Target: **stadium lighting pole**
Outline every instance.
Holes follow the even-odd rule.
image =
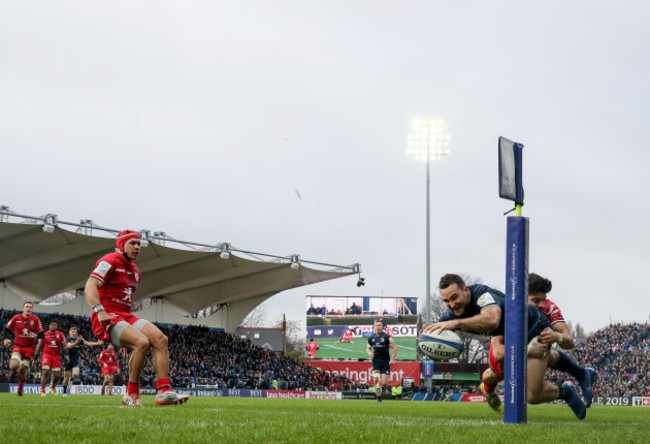
[[[431,284],[430,261],[430,165],[432,161],[440,160],[451,152],[447,148],[449,144],[450,136],[444,133],[444,121],[439,119],[428,119],[416,118],[413,123],[414,133],[407,136],[407,147],[406,154],[414,158],[418,161],[426,162],[426,297],[425,301],[426,303],[425,324],[429,325],[431,322]]]

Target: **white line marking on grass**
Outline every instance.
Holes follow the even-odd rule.
[[[404,346],[402,345],[397,345],[397,347],[398,347],[410,350],[416,350],[416,348]]]
[[[62,403],[62,404],[49,403],[45,404],[37,403],[31,403],[25,404],[21,403],[16,405],[31,407],[63,407],[70,408],[68,407],[81,408],[90,408],[88,407],[97,408],[122,408],[127,407],[121,404],[119,405],[108,405],[86,404],[82,405]]]
[[[352,351],[354,350],[351,350],[335,346],[331,345],[324,344],[323,347],[328,347],[336,349],[341,350],[348,352]]]

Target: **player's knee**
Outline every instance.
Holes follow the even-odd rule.
[[[165,350],[168,346],[168,337],[161,332],[157,332],[151,339],[151,343],[154,348],[165,348]]]
[[[150,343],[148,338],[144,335],[140,334],[133,341],[133,342],[132,346],[134,351],[146,353],[150,347]]]
[[[532,405],[539,404],[545,401],[539,396],[539,391],[529,387],[528,389],[527,387],[527,402]]]

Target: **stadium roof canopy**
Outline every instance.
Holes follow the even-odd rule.
[[[143,244],[137,264],[144,278],[135,295],[134,301],[152,298],[162,301],[180,315],[187,316],[219,303],[235,316],[222,326],[231,332],[253,308],[268,298],[284,290],[359,273],[360,265],[342,266],[302,260],[298,255],[276,256],[236,249],[229,244],[207,245],[175,240],[164,234],[141,230]],[[114,251],[116,234],[120,231],[100,227],[87,220],[76,223],[58,221],[58,216],[50,214],[39,217],[24,216],[12,212],[6,207],[0,207],[0,282],[23,299],[39,302],[59,293],[75,292],[79,297],[96,262],[102,255]],[[108,237],[100,237],[92,234],[98,232]],[[241,309],[233,310],[238,304]]]

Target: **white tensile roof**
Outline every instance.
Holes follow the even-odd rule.
[[[143,237],[149,239],[148,246],[142,248],[136,263],[144,277],[134,296],[134,301],[156,298],[180,315],[187,316],[215,304],[228,304],[228,311],[240,319],[229,319],[225,328],[231,332],[248,312],[264,300],[284,290],[358,273],[359,265],[341,266],[302,261],[292,266],[292,257],[273,256],[236,250],[228,244],[221,244],[198,251],[187,249],[195,245],[171,240],[161,233],[147,234]],[[7,213],[0,212],[4,221],[0,223],[0,281],[11,291],[25,300],[40,301],[57,294],[82,290],[98,259],[115,248],[115,238],[100,237],[64,229],[63,224],[80,227],[76,231],[97,232],[77,224],[60,223],[56,218],[48,220],[56,222],[46,231],[48,218],[29,218],[26,223],[7,223]],[[160,245],[177,242],[183,249]],[[113,236],[118,230],[100,229]],[[327,265],[331,270],[316,269]],[[293,262],[299,261],[299,256],[293,256]],[[244,254],[258,259],[247,259]],[[304,264],[314,264],[311,268]],[[261,255],[267,260],[260,260]]]

